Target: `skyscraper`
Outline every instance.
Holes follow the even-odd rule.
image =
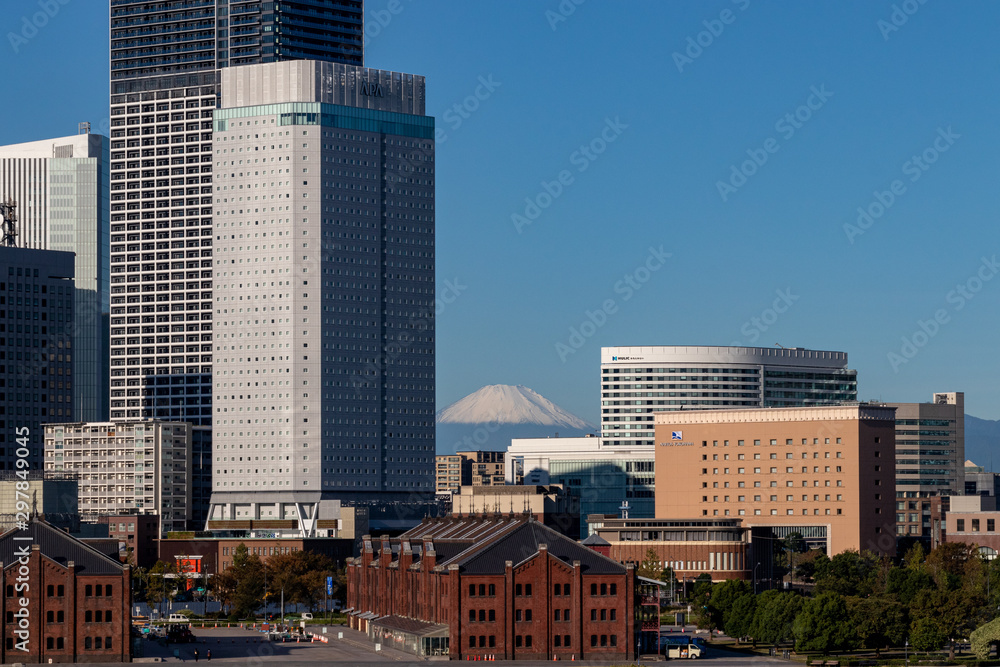
[[[108,273],[109,209],[107,197],[108,179],[108,137],[89,133],[89,124],[81,123],[81,134],[0,147],[0,199],[13,198],[17,203],[17,243],[20,247],[75,252],[74,296],[73,365],[73,419],[90,421],[106,419],[108,412],[108,329],[109,295]]]
[[[231,68],[222,73],[222,108],[215,111],[215,222],[213,494],[208,528],[223,528],[228,521],[268,521],[267,528],[311,538],[336,519],[341,501],[412,500],[433,495],[435,354],[434,323],[434,119],[425,115],[424,77],[323,62],[296,61]]]
[[[604,347],[601,351],[602,438],[610,445],[654,445],[654,413],[674,410],[750,407],[789,407],[838,404],[857,400],[857,372],[847,368],[847,353],[809,350],[801,348],[771,348],[692,346],[651,346],[647,347]]]
[[[40,424],[71,421],[74,375],[74,290],[73,286],[74,256],[68,252],[0,246],[0,267],[5,267],[0,274],[0,470],[14,470],[18,459],[26,458],[30,470],[41,470],[43,435]]]
[[[111,281],[113,289],[124,289],[124,302],[111,304],[111,419],[151,417],[185,421],[204,426],[211,425],[213,148],[212,111],[217,107],[219,71],[232,66],[304,58],[363,64],[363,4],[361,0],[170,0],[153,3],[146,0],[111,0]]]

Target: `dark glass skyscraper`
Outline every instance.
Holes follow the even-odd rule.
[[[213,147],[212,112],[218,105],[219,69],[233,66],[304,58],[356,65],[363,64],[363,0],[111,0],[111,335],[111,419],[162,418],[209,426],[212,418],[212,237]]]

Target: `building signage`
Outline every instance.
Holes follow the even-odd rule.
[[[362,95],[373,97],[383,97],[384,93],[380,83],[377,82],[373,83],[366,81],[362,81],[361,84],[360,91]]]
[[[641,361],[645,358],[638,356],[612,356],[612,361]]]
[[[659,446],[694,446],[694,442],[681,442],[670,440],[672,441],[662,442],[658,443]]]

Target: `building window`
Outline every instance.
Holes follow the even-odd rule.
[[[488,595],[491,597],[495,597],[496,593],[496,588],[495,584],[489,584],[488,589]]]
[[[54,612],[50,610],[46,612],[46,622],[49,623],[53,623],[54,621]]]
[[[518,648],[522,647],[523,643],[523,637],[520,635],[516,635],[515,638],[515,647]]]
[[[610,612],[610,620],[612,621],[616,621],[616,609],[611,609]]]
[[[515,611],[515,622],[521,622],[522,620],[522,610],[518,609],[516,610]]]
[[[496,620],[496,614],[494,609],[490,609],[488,613],[488,619],[491,623],[492,622]]]
[[[49,649],[53,649],[54,647],[54,638],[52,637],[47,637],[46,640],[46,648]]]
[[[516,584],[515,587],[515,596],[522,596],[523,592],[522,585],[520,584]]]
[[[987,532],[995,532],[995,519],[987,519]]]
[[[980,532],[980,520],[977,518],[975,518],[971,520],[971,528],[972,532]]]
[[[486,589],[485,584],[479,584],[479,596],[484,597],[486,593]]]
[[[532,637],[531,635],[527,635],[524,639],[525,647],[528,648],[532,647]]]
[[[609,595],[613,596],[617,596],[616,584],[611,582],[610,587]]]
[[[88,636],[89,637],[85,637],[84,644],[84,649],[86,650],[90,650],[93,648],[92,643],[92,638]]]
[[[606,647],[607,645],[607,635],[601,635],[600,638],[600,646],[602,647]]]
[[[559,609],[555,609],[554,612],[554,621],[561,621],[561,610]]]
[[[93,612],[89,610],[88,610],[86,611],[85,612],[85,622],[89,623],[93,621]]]
[[[57,596],[59,597],[63,597],[65,593],[64,592],[64,585],[58,585],[57,588]]]
[[[469,596],[474,598],[475,594],[475,584],[469,584]]]
[[[617,636],[615,635],[610,635],[610,644],[613,648],[617,646]]]
[[[488,637],[488,642],[489,647],[493,648],[496,644],[496,640],[494,635],[492,635]]]
[[[530,609],[526,609],[524,613],[524,618],[525,622],[531,622],[532,620],[532,610]]]
[[[54,586],[52,585],[48,585],[47,588],[47,596],[49,597],[53,597],[54,595]]]
[[[56,648],[60,650],[65,648],[64,647],[64,638],[62,637],[58,637],[56,643]]]
[[[479,609],[479,621],[481,622],[485,622],[486,620],[486,610],[481,609],[480,611]]]
[[[591,635],[590,642],[591,647],[596,647],[598,639],[597,635]]]
[[[597,619],[597,610],[595,609],[591,609],[591,621],[596,621]]]
[[[469,622],[475,622],[476,618],[476,614],[475,610],[469,610]]]
[[[469,648],[475,648],[476,646],[476,637],[470,635],[469,640]]]
[[[554,585],[554,595],[556,596],[560,596],[561,594],[561,584],[557,583],[555,584]]]
[[[956,528],[958,532],[964,532],[965,530],[965,520],[963,519],[957,519],[956,524]]]
[[[65,619],[65,615],[64,611],[60,610],[58,612],[57,610],[56,621],[58,623],[64,623]]]
[[[92,585],[86,585],[85,588],[85,597],[89,597],[93,595],[93,589]],[[87,641],[89,642],[89,637]]]
[[[561,647],[561,636],[557,634],[558,635],[554,635],[553,640],[553,646],[556,647]]]

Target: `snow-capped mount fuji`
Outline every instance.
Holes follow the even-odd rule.
[[[521,385],[488,385],[437,412],[437,450],[439,454],[470,450],[506,450],[512,438],[551,437],[557,434],[563,437],[576,437],[594,433],[598,428],[568,412],[531,389]]]

